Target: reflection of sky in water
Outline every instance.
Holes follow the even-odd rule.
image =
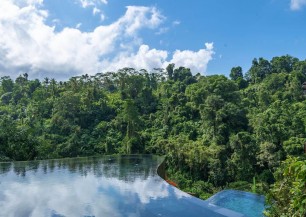
[[[52,161],[46,161],[26,163],[0,164],[0,216],[11,217],[30,217],[94,216],[98,217],[103,216],[119,217],[124,216],[131,217],[144,216],[148,217],[153,216],[224,216],[213,212],[206,208],[207,205],[202,201],[195,199],[180,191],[170,186],[159,177],[156,173],[156,169],[158,162],[157,158],[150,156],[140,157],[87,158]]]

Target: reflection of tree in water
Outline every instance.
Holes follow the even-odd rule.
[[[26,176],[26,172],[30,171],[35,174],[36,173],[38,172],[40,166],[40,162],[38,161],[31,161],[27,162],[16,162],[12,163],[14,172],[19,176]]]
[[[51,173],[55,171],[63,171],[67,170],[71,173],[77,173],[83,176],[87,176],[89,172],[93,174],[97,177],[104,177],[108,178],[112,177],[116,177],[120,180],[124,180],[126,182],[133,182],[137,178],[147,179],[150,176],[156,175],[156,170],[159,163],[161,163],[161,159],[159,157],[150,155],[132,155],[128,156],[107,156],[99,157],[77,158],[53,160],[38,161],[24,162],[4,163],[0,164],[0,174],[4,174],[9,172],[12,168],[16,175],[24,177],[29,172],[34,173],[40,172],[44,174]]]
[[[117,170],[112,171],[118,174],[111,174],[112,178],[114,175],[120,179],[118,180],[123,180],[128,182],[130,181],[134,181],[136,177],[140,177],[144,179],[147,179],[148,177],[156,174],[157,164],[158,164],[157,159],[152,156],[148,156],[142,157],[136,156],[130,157],[126,156],[128,157],[124,157],[118,158],[119,161]]]
[[[16,167],[14,164],[14,168],[13,168],[16,175],[18,176],[22,176],[22,177],[26,176],[26,168],[24,167]]]
[[[12,164],[10,163],[0,163],[0,174],[6,173],[10,171],[11,169]]]

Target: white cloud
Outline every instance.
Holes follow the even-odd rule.
[[[299,10],[303,7],[306,6],[306,0],[291,0],[291,2],[290,6],[292,10]]]
[[[126,21],[126,27],[125,33],[129,35],[133,35],[136,29],[138,29],[141,27],[145,26],[145,27],[153,29],[157,27],[161,24],[164,19],[164,17],[158,12],[156,8],[147,7],[139,6],[140,7],[132,6],[127,6],[127,11],[124,17],[123,17],[119,19],[119,23],[125,23]]]
[[[163,27],[159,29],[158,32],[157,32],[154,34],[159,35],[167,33],[169,30],[169,28],[167,27]]]
[[[96,7],[94,7],[93,10],[93,15],[94,15],[98,14],[102,11]]]
[[[138,52],[135,54],[122,53],[112,60],[110,61],[105,61],[103,62],[104,68],[108,71],[113,71],[126,67],[130,67],[138,69],[148,69],[159,68],[163,67],[164,63],[166,63],[166,60],[168,55],[167,51],[152,49],[150,49],[148,45],[141,45],[139,48]]]
[[[99,5],[104,4],[108,4],[108,1],[106,0],[79,0],[80,3],[83,8],[92,7],[97,7]]]
[[[97,26],[92,32],[83,32],[79,30],[80,24],[73,28],[65,28],[59,32],[55,32],[55,27],[47,25],[45,21],[48,17],[48,12],[42,9],[43,0],[0,0],[0,76],[9,75],[14,78],[20,74],[26,72],[32,77],[43,78],[47,76],[59,79],[66,79],[72,76],[83,74],[94,74],[101,71],[114,70],[125,67],[133,67],[139,69],[144,68],[149,70],[153,68],[164,67],[173,62],[178,66],[183,66],[188,67],[195,72],[205,73],[208,62],[212,59],[213,51],[213,44],[206,44],[206,48],[195,51],[175,51],[173,57],[165,50],[150,49],[149,46],[144,44],[142,39],[139,35],[139,30],[146,28],[158,30],[165,18],[156,8],[152,7],[128,6],[125,14],[116,21],[108,25],[103,25]],[[102,21],[106,17],[101,17]]]
[[[97,15],[100,14],[100,21],[103,22],[106,18],[106,17],[101,11],[101,10],[96,7],[94,7],[93,10],[93,15]]]
[[[212,57],[214,53],[213,48],[213,43],[205,43],[205,48],[198,51],[194,51],[186,50],[183,51],[177,50],[174,52],[172,60],[169,62],[173,63],[177,66],[183,66],[185,67],[190,68],[193,73],[198,73],[198,72],[202,73],[202,74],[206,72],[207,66],[210,60],[212,60]]]
[[[100,17],[100,21],[103,22],[106,18],[107,17],[103,14],[101,14]]]
[[[76,26],[76,29],[79,29],[82,25],[82,23],[78,23]]]
[[[60,20],[58,19],[54,19],[53,18],[52,23],[56,24],[60,24]]]
[[[18,6],[21,7],[28,5],[41,5],[43,4],[43,0],[13,0],[12,2]]]
[[[167,51],[163,50],[150,49],[148,45],[141,45],[137,53],[135,54],[122,53],[112,60],[110,61],[106,59],[103,63],[104,67],[103,68],[108,71],[115,71],[122,68],[126,67],[130,67],[138,69],[145,69],[162,68],[166,68],[170,63],[174,63],[178,67],[183,66],[191,69],[194,74],[199,72],[205,74],[209,61],[211,60],[214,53],[213,48],[213,43],[206,43],[205,48],[197,51],[183,50],[185,51],[176,50],[170,60],[171,61],[167,61],[169,55]]]
[[[181,22],[177,20],[173,21],[172,25],[174,26],[179,25],[180,25]]]
[[[104,26],[99,26],[91,32],[82,32],[75,28],[65,28],[59,32],[55,32],[54,27],[45,24],[45,20],[48,14],[34,5],[30,3],[24,6],[19,6],[12,0],[0,0],[0,51],[0,76],[10,72],[12,77],[25,71],[32,76],[40,77],[49,75],[59,78],[66,78],[76,74],[82,74],[84,73],[93,74],[101,71],[101,60],[114,51],[123,40],[128,44],[137,40],[137,32],[143,28],[155,28],[161,23],[163,18],[155,8],[130,6],[128,7],[125,15],[112,24]]]

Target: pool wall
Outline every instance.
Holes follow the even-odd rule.
[[[181,194],[183,194],[186,196],[185,199],[186,200],[190,203],[192,203],[211,211],[215,213],[221,214],[222,216],[229,217],[248,217],[243,214],[226,208],[218,206],[214,204],[204,200],[200,199],[189,194],[180,190],[180,189],[173,186],[167,182],[166,181],[165,159],[163,156],[162,162],[158,165],[157,169],[157,173],[162,180],[168,185],[169,185],[169,188],[173,188],[177,191],[181,191]]]

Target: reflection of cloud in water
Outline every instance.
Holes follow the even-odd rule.
[[[118,157],[69,159],[35,162],[18,162],[10,164],[0,164],[0,216],[11,217],[37,217],[90,216],[135,217],[142,216],[151,217],[160,212],[160,207],[165,211],[173,212],[185,208],[174,204],[184,197],[189,197],[186,193],[170,186],[156,174],[156,170],[158,159],[151,156],[131,156],[129,157]]]
[[[55,182],[45,180],[41,181],[33,176],[25,182],[17,182],[11,181],[0,184],[0,189],[4,189],[0,197],[0,216],[12,217],[16,216],[20,217],[25,216],[37,217],[48,216],[77,216],[84,215],[107,216],[129,216],[133,217],[138,215],[139,210],[144,209],[146,204],[153,200],[165,198],[169,196],[169,187],[166,183],[161,181],[159,177],[155,176],[151,176],[144,180],[140,178],[136,178],[133,182],[127,182],[113,178],[106,178],[102,177],[98,178],[92,174],[85,176],[74,176],[66,177]],[[177,199],[186,195],[178,190],[174,190]]]
[[[190,195],[178,189],[173,187],[172,189],[174,189],[174,194],[177,199],[180,199],[184,197],[192,197]]]
[[[48,183],[29,183],[13,183],[6,188],[3,193],[5,197],[3,201],[0,201],[0,216],[30,216],[34,217],[51,216],[51,213],[55,213],[67,216],[80,216],[80,214],[87,215],[93,213],[98,216],[121,216],[116,213],[116,201],[109,197],[102,194],[98,195],[96,189],[97,183],[94,178],[91,177],[84,180],[78,179],[72,182],[69,187],[69,183],[53,185],[49,186]],[[86,210],[86,204],[90,204],[90,210]]]
[[[138,198],[142,204],[146,204],[150,202],[150,199],[154,199],[163,198],[169,196],[169,191],[168,193],[167,185],[159,180],[158,178],[151,177],[146,180],[142,180],[138,178],[133,182],[131,183],[123,182],[120,180],[112,178],[107,180],[107,182],[103,182],[107,185],[105,186],[109,185],[109,187],[113,187],[119,190],[121,194],[132,193],[130,194],[135,194],[139,197]]]

